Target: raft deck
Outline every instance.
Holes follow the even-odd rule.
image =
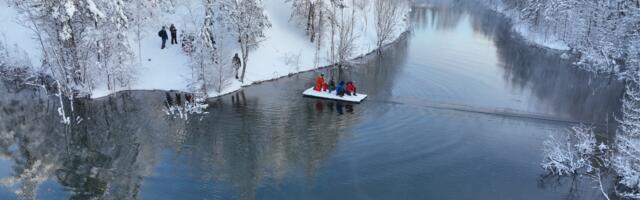
[[[303,92],[303,95],[307,97],[313,97],[317,98],[333,100],[350,102],[355,103],[359,103],[363,101],[367,96],[366,94],[362,94],[358,93],[356,94],[358,95],[354,96],[345,95],[341,97],[337,95],[336,96],[336,91],[332,91],[331,93],[327,92],[315,91],[313,87],[308,89]]]

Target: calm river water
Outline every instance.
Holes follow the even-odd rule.
[[[306,199],[600,199],[600,195],[590,180],[548,177],[540,167],[542,142],[551,135],[566,134],[567,129],[578,123],[592,123],[597,125],[603,141],[615,130],[613,117],[618,110],[623,89],[622,84],[608,77],[598,77],[574,68],[556,53],[530,46],[510,31],[510,24],[495,14],[473,6],[453,4],[426,4],[413,10],[414,31],[378,56],[370,56],[356,61],[356,66],[339,70],[323,69],[249,87],[240,92],[210,100],[208,114],[190,116],[187,120],[167,115],[164,108],[165,93],[149,91],[126,92],[107,98],[76,103],[77,119],[72,126],[63,126],[58,116],[56,100],[31,91],[14,92],[6,84],[0,87],[0,199]],[[301,92],[312,85],[314,77],[320,73],[356,81],[360,91],[371,96],[361,104],[354,105],[301,97]]]

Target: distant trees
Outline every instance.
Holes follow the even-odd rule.
[[[605,168],[612,168],[618,177],[616,192],[618,196],[628,198],[640,198],[640,142],[640,71],[640,5],[639,1],[618,0],[606,1],[550,0],[514,1],[498,0],[484,0],[495,8],[501,8],[500,11],[515,19],[516,23],[523,25],[533,32],[540,33],[546,37],[559,39],[569,45],[571,52],[580,59],[576,64],[587,70],[597,72],[613,72],[628,80],[625,94],[622,100],[622,118],[620,119],[615,142],[612,146],[611,156],[600,159],[609,163]],[[553,144],[549,142],[545,144],[547,155],[556,155],[546,157],[543,166],[547,169],[559,174],[570,172],[572,168],[563,166],[576,166],[557,163],[568,163],[571,154],[565,154],[556,152],[569,152],[569,150],[557,151],[562,148],[563,143]],[[564,158],[565,162],[552,162],[553,158]]]
[[[637,199],[640,198],[640,84],[640,74],[636,73],[628,82],[625,94],[622,101],[622,117],[619,121],[619,128],[617,132],[616,143],[617,151],[613,159],[613,167],[619,178],[618,196]]]
[[[320,58],[319,53],[321,49],[326,50],[328,62],[340,65],[346,64],[362,46],[358,43],[366,34],[369,29],[369,19],[373,19],[376,33],[375,43],[378,48],[390,42],[406,29],[405,18],[409,10],[408,1],[404,0],[395,1],[393,0],[375,0],[371,1],[363,0],[285,0],[291,3],[293,12],[291,18],[305,28],[305,30],[311,42],[316,43],[316,60]]]
[[[624,73],[629,70],[637,70],[640,57],[638,46],[640,42],[640,4],[636,1],[623,0],[601,1],[552,0],[513,1],[499,0],[483,0],[488,4],[515,19],[517,23],[526,27],[532,32],[543,35],[548,40],[560,40],[566,43],[580,60],[576,64],[590,71],[603,72]]]
[[[518,25],[524,25],[529,31],[541,34],[547,39],[557,39],[566,43],[571,48],[571,52],[579,59],[576,64],[587,70],[597,72],[612,72],[627,80],[626,92],[622,100],[622,114],[614,143],[610,146],[611,150],[606,151],[595,154],[596,160],[602,163],[593,164],[593,156],[585,162],[580,160],[580,156],[576,157],[578,150],[572,147],[573,143],[556,142],[550,141],[545,142],[545,159],[542,164],[544,168],[555,174],[573,174],[575,170],[585,167],[589,169],[611,169],[618,176],[615,191],[618,196],[626,198],[640,198],[640,141],[640,1],[617,0],[605,1],[549,0],[515,1],[497,0],[485,0],[493,8],[513,18]],[[603,149],[598,146],[591,145],[590,149]]]

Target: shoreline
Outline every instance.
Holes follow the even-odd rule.
[[[307,70],[304,70],[280,76],[270,79],[252,82],[251,84],[243,85],[239,88],[226,91],[214,96],[207,96],[206,99],[211,99],[223,97],[240,91],[247,87],[278,80],[281,79],[308,72],[324,69],[331,67],[335,65],[335,63],[333,64],[319,67]],[[395,44],[399,41],[407,38],[412,31],[409,27],[408,29],[401,33],[391,42],[373,50],[367,53],[357,56],[349,60],[352,61],[359,60],[372,55],[379,51],[387,48]],[[186,91],[178,90],[165,90],[159,89],[147,90],[143,90],[132,89],[130,90],[122,90],[111,93],[105,96],[101,96],[97,98],[87,97],[82,97],[78,99],[97,100],[110,97],[116,95],[120,93],[129,92],[143,91],[152,92],[176,92],[191,93]]]

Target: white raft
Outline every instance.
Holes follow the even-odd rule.
[[[332,91],[331,93],[327,92],[315,91],[313,87],[304,91],[303,94],[304,96],[325,99],[333,100],[350,102],[355,103],[359,103],[363,101],[367,96],[366,94],[362,94],[358,93],[356,94],[358,95],[354,96],[345,95],[341,97],[337,95],[336,96],[336,91]]]

